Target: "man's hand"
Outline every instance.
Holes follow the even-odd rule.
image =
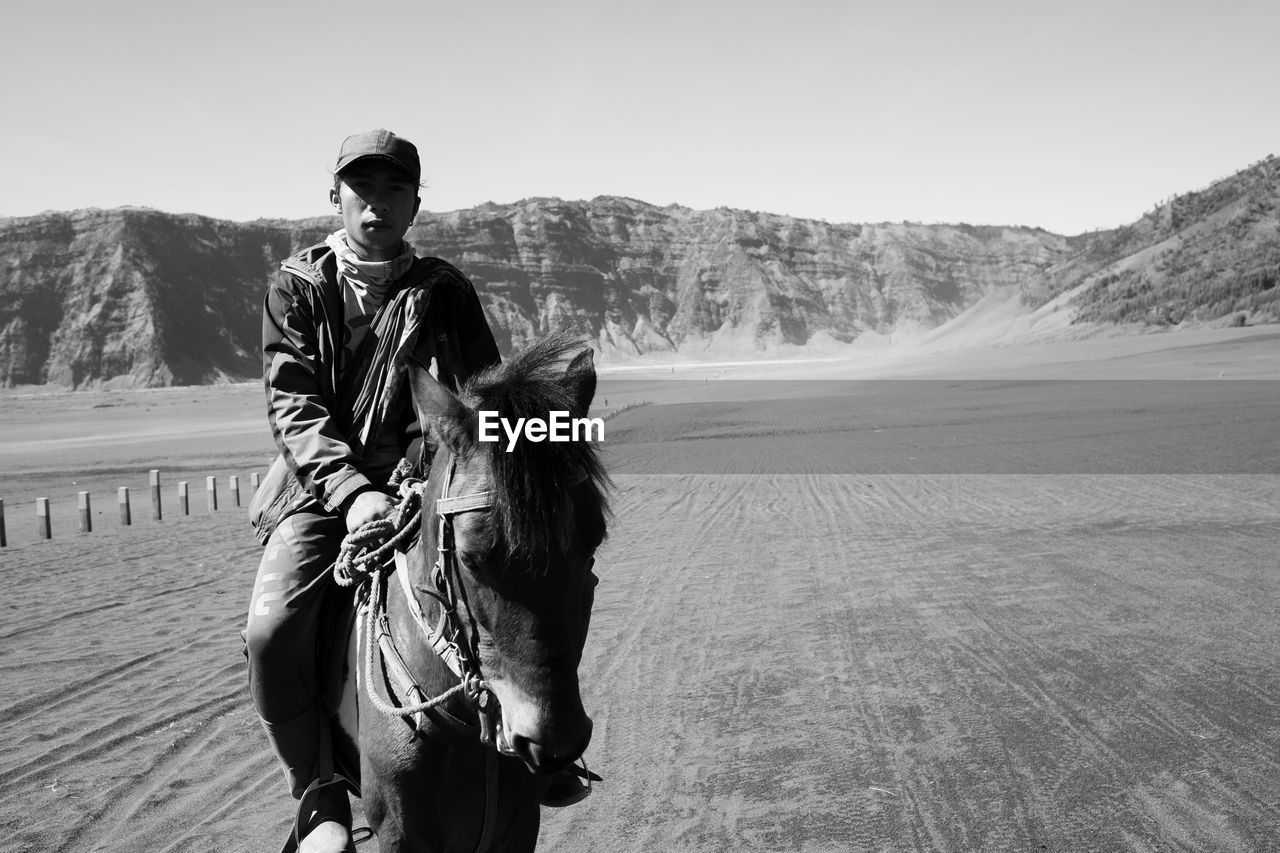
[[[345,514],[345,520],[348,531],[352,534],[368,522],[388,518],[395,512],[396,506],[395,502],[384,493],[374,490],[368,490],[358,494],[354,499]]]

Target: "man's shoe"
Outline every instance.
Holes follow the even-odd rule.
[[[296,853],[300,850],[322,848],[342,850],[346,853],[355,853],[354,839],[351,832],[352,817],[348,791],[350,784],[343,776],[336,774],[329,781],[314,780],[303,792],[292,832],[282,848],[280,853]],[[310,838],[315,830],[321,830],[308,844],[304,839]]]

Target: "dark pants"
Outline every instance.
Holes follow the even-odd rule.
[[[333,582],[330,570],[347,529],[340,518],[301,511],[283,519],[266,544],[254,588],[245,636],[249,661],[249,686],[253,702],[283,767],[295,799],[313,780],[333,777],[332,745],[327,712],[323,705],[316,643],[324,594]]]

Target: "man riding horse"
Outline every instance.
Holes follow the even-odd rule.
[[[250,517],[265,548],[254,587],[246,629],[250,694],[296,799],[312,784],[334,776],[333,743],[317,670],[317,635],[324,630],[320,606],[331,583],[330,571],[344,536],[394,513],[396,504],[384,489],[400,460],[429,461],[404,374],[409,358],[429,366],[437,382],[456,391],[466,379],[499,361],[498,350],[473,286],[459,270],[439,258],[419,257],[404,238],[419,208],[420,161],[415,145],[387,130],[376,130],[349,136],[340,148],[329,198],[344,227],[323,241],[286,259],[265,297],[263,332],[264,379],[270,424],[279,453],[253,500]],[[340,784],[319,789],[312,813],[300,816],[301,850],[316,852],[353,850],[349,796]],[[550,797],[564,805],[581,797],[579,781],[568,773],[558,775]]]

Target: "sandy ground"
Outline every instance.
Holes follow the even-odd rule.
[[[570,851],[1274,850],[1280,831],[1280,571],[1279,395],[1280,330],[1264,328],[902,355],[878,365],[825,361],[647,367],[608,374],[606,445],[620,489],[581,677],[597,730],[587,759],[607,779],[583,805],[544,814],[543,849]],[[238,634],[258,556],[242,507],[205,508],[204,475],[247,477],[271,458],[256,385],[221,389],[0,397],[0,482],[9,542],[0,559],[10,589],[0,610],[0,851],[257,851],[278,849],[291,805],[248,703]],[[165,520],[152,520],[145,486],[149,467],[164,476]],[[92,491],[95,531],[76,533],[75,491]],[[51,497],[54,539],[37,539],[33,499]],[[114,490],[132,487],[134,525],[120,527]],[[191,516],[178,515],[174,487],[191,482]],[[1154,382],[1219,375],[1249,382]]]
[[[600,375],[617,380],[793,379],[840,380],[1017,378],[1026,379],[1273,379],[1280,375],[1280,325],[1233,328],[1214,328],[1121,335],[1112,330],[1093,329],[1093,337],[1075,341],[1053,336],[1037,343],[1020,336],[1014,343],[989,334],[989,326],[947,325],[927,334],[896,345],[851,345],[834,354],[798,354],[786,357],[680,359],[659,355],[604,367]]]

